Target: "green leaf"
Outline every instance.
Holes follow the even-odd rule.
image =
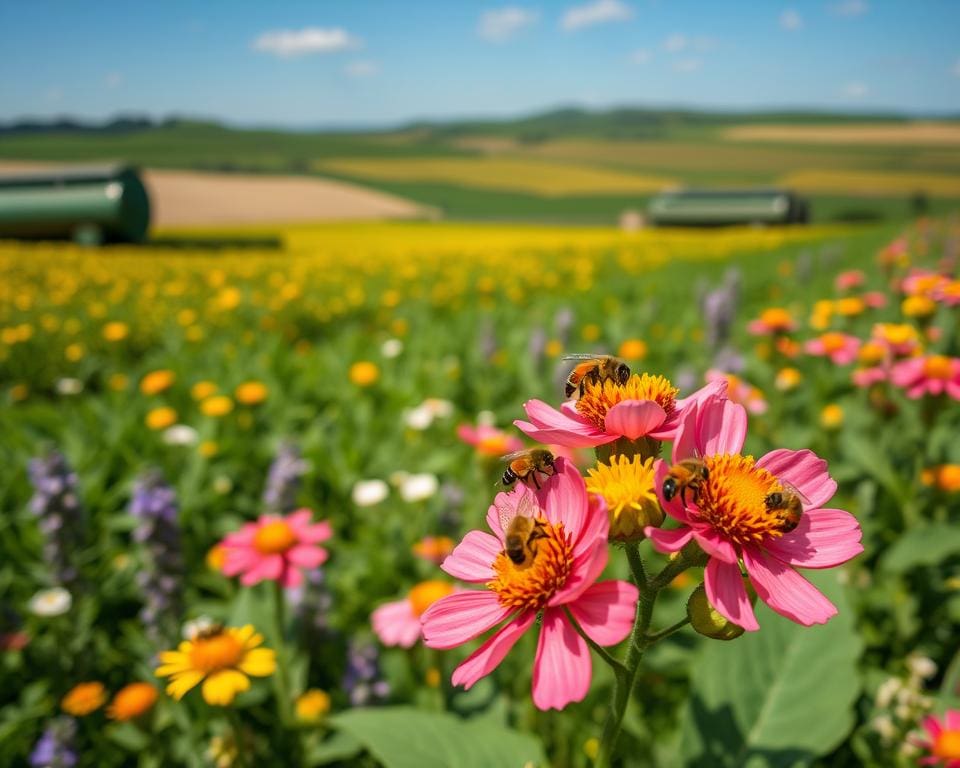
[[[119,723],[105,729],[109,739],[129,752],[138,753],[146,750],[149,745],[150,740],[148,736],[131,723]]]
[[[686,766],[803,766],[837,747],[855,724],[853,705],[861,690],[861,681],[856,668],[863,644],[854,629],[854,615],[834,574],[808,571],[803,573],[835,603],[840,613],[823,626],[803,627],[780,616],[758,603],[757,617],[762,629],[731,642],[705,641],[693,665],[691,697],[682,718],[681,749]]]
[[[894,573],[903,573],[916,567],[934,565],[952,555],[960,554],[960,529],[955,525],[936,524],[925,527],[909,530],[889,549],[882,559],[881,566],[884,570]]]
[[[330,724],[356,738],[374,758],[388,768],[516,768],[528,762],[541,765],[546,763],[541,745],[534,737],[510,730],[487,720],[468,721],[446,713],[431,713],[405,707],[357,709],[330,718]]]
[[[335,762],[344,761],[354,757],[362,751],[363,745],[347,732],[339,732],[312,747],[308,747],[305,757],[305,761],[308,766],[317,766]]]

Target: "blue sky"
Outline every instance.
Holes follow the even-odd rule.
[[[419,117],[514,115],[560,105],[681,105],[729,110],[791,106],[860,110],[882,107],[911,112],[960,112],[960,3],[953,0],[827,0],[812,2],[747,2],[743,0],[571,0],[567,2],[482,2],[478,0],[259,2],[61,2],[0,2],[0,119],[67,114],[93,119],[130,111],[162,116],[172,113],[214,117],[237,123],[299,126],[391,124]]]

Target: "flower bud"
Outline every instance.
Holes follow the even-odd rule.
[[[743,634],[744,629],[725,618],[710,604],[706,594],[705,586],[701,583],[693,592],[687,602],[687,614],[693,629],[700,634],[713,639],[724,640],[732,640]],[[751,602],[755,601],[755,594],[752,589],[747,589],[750,596]]]

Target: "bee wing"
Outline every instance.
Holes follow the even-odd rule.
[[[778,481],[782,487],[790,493],[798,497],[805,504],[809,505],[811,502],[801,491],[787,481],[778,479]]]
[[[596,354],[579,353],[562,356],[562,360],[571,361],[591,361],[604,357],[600,354]]]
[[[499,460],[503,462],[511,462],[516,459],[521,457],[529,453],[529,449],[523,449],[506,454],[499,457]]]
[[[515,503],[508,502],[509,494],[500,494],[494,501],[498,514],[499,522],[502,530],[506,531],[513,519],[517,516],[532,518],[536,516],[537,505],[531,493],[524,488],[524,492],[520,494]]]

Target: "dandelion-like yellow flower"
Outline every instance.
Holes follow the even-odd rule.
[[[176,378],[173,371],[163,369],[148,373],[141,381],[140,386],[141,392],[146,395],[154,395],[169,389],[173,384]]]
[[[196,401],[202,401],[214,395],[217,391],[218,387],[214,382],[204,380],[196,383],[191,387],[191,397]]]
[[[349,379],[355,385],[363,387],[372,385],[379,379],[380,371],[375,363],[368,361],[359,361],[351,365],[349,372]]]
[[[113,321],[104,325],[102,332],[103,337],[106,341],[113,342],[117,342],[126,338],[129,334],[129,328],[125,322]]]
[[[606,502],[610,519],[609,539],[620,541],[635,541],[644,538],[643,530],[647,526],[659,526],[663,523],[664,513],[659,504],[654,484],[654,458],[650,457],[643,461],[636,455],[631,458],[621,455],[611,457],[610,464],[599,463],[596,468],[588,470],[586,484],[587,492],[602,496]]]
[[[318,723],[331,709],[331,700],[327,693],[319,689],[310,689],[297,698],[295,705],[296,716],[299,721],[307,723]]]
[[[835,304],[835,310],[837,314],[846,317],[853,317],[862,314],[866,309],[866,304],[860,297],[846,297],[837,300]]]
[[[250,686],[249,676],[267,677],[276,671],[275,651],[259,647],[264,639],[250,624],[240,628],[229,627],[182,642],[175,651],[165,651],[160,654],[161,666],[156,669],[157,676],[171,678],[166,689],[167,693],[178,700],[202,681],[202,696],[209,705],[229,706],[238,693],[248,690]]]
[[[129,384],[129,379],[125,374],[119,373],[114,373],[109,378],[107,382],[108,388],[117,392],[126,390]]]
[[[268,388],[261,381],[252,380],[241,383],[235,390],[235,397],[238,402],[244,405],[256,405],[265,401],[268,395]]]
[[[200,408],[203,414],[209,417],[221,417],[230,413],[233,409],[234,405],[232,400],[228,397],[224,395],[218,395],[208,398],[201,403]]]
[[[103,684],[99,682],[94,681],[80,683],[70,690],[61,700],[61,708],[68,714],[78,717],[87,715],[99,709],[106,702],[106,693]]]
[[[926,296],[920,295],[906,297],[901,304],[901,311],[906,317],[925,318],[929,317],[935,313],[937,308],[936,302],[932,299]]]
[[[629,360],[641,360],[645,358],[648,350],[647,344],[643,340],[637,339],[630,339],[623,341],[618,351],[619,357]]]
[[[820,421],[821,425],[824,429],[832,431],[838,429],[843,425],[844,417],[843,409],[838,404],[828,404],[821,410]]]
[[[178,416],[176,411],[173,408],[164,406],[155,408],[148,412],[145,421],[146,425],[152,430],[161,430],[171,426],[176,422]]]
[[[116,693],[107,711],[107,716],[112,719],[120,721],[132,720],[143,715],[152,708],[158,697],[158,690],[152,685],[145,682],[135,682],[126,686]]]
[[[790,391],[797,388],[802,380],[802,374],[797,368],[787,367],[782,369],[777,373],[774,384],[776,389],[783,392]]]

